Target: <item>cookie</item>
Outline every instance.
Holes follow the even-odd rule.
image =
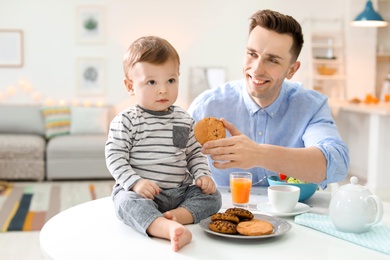
[[[254,218],[254,217],[253,213],[248,210],[242,208],[238,208],[234,207],[236,208],[230,208],[225,211],[225,213],[227,213],[235,215],[239,218],[241,219],[239,220],[245,219],[249,220]]]
[[[210,222],[209,226],[210,230],[220,233],[229,234],[237,234],[237,226],[236,224],[229,221],[223,220],[218,220]]]
[[[272,234],[273,232],[273,226],[270,222],[262,220],[254,219],[252,219],[252,220],[240,222],[237,226],[237,232],[242,235],[249,236],[258,236]]]
[[[214,117],[208,117],[202,119],[195,125],[194,130],[195,137],[198,142],[202,145],[208,141],[213,140],[221,139],[226,137],[226,131],[222,121]]]
[[[220,220],[224,220],[236,223],[239,223],[239,218],[235,215],[227,213],[216,213],[211,216],[211,221]]]

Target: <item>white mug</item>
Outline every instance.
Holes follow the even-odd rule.
[[[269,186],[268,189],[268,197],[271,205],[275,212],[284,213],[289,213],[293,211],[297,204],[299,199],[300,192],[300,188],[295,186],[289,185],[275,185],[273,186]]]

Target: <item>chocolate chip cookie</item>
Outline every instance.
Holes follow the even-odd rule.
[[[194,134],[197,141],[202,145],[208,141],[213,140],[215,140],[226,137],[226,131],[222,121],[214,117],[207,117],[202,119],[195,125],[194,130]]]
[[[210,230],[220,233],[229,234],[237,234],[237,226],[236,224],[229,221],[223,220],[216,220],[211,222],[210,222],[209,226]]]
[[[230,208],[225,211],[225,213],[227,213],[235,215],[241,220],[249,220],[254,218],[254,217],[253,213],[248,210],[242,208],[238,208],[234,207],[236,208]]]
[[[239,218],[235,215],[227,213],[216,213],[211,216],[211,221],[220,220],[224,220],[229,221],[235,223],[239,223]]]

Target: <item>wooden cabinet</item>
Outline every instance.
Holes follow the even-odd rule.
[[[346,86],[345,64],[344,51],[345,46],[344,42],[343,21],[342,19],[311,19],[310,24],[310,50],[311,64],[310,83],[313,89],[318,91],[326,95],[331,99],[344,100],[346,96],[345,90]]]

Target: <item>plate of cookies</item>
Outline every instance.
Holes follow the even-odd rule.
[[[251,239],[268,238],[282,235],[289,231],[292,226],[286,221],[279,218],[267,215],[258,214],[254,214],[248,210],[241,208],[230,208],[223,212],[214,214],[200,222],[200,227],[206,232],[214,235],[231,238],[240,239]]]

